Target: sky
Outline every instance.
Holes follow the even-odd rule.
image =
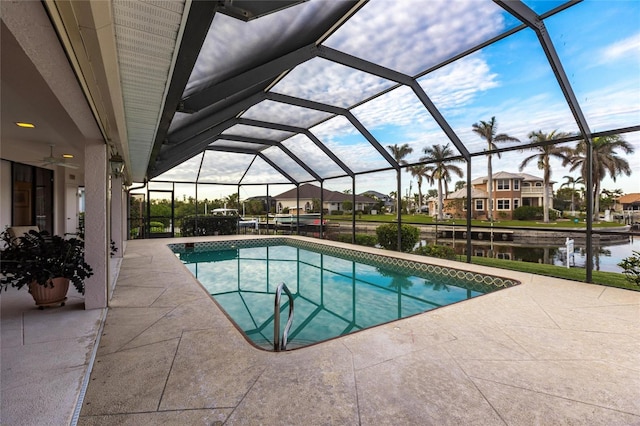
[[[499,131],[527,143],[531,131],[578,133],[578,128],[534,31],[526,29],[421,77],[417,81],[470,152],[482,152],[487,144],[472,131],[472,124],[496,117]],[[545,20],[545,24],[591,132],[640,125],[640,0],[586,0]],[[479,43],[518,25],[518,21],[491,1],[428,1],[406,0],[389,9],[389,2],[372,0],[325,41],[324,45],[412,76]],[[382,146],[409,144],[414,150],[406,159],[410,162],[419,161],[425,147],[450,141],[409,87],[402,86],[350,110]],[[291,71],[272,90],[277,93],[305,98],[345,108],[393,86],[393,82],[319,58],[314,58]],[[353,171],[361,171],[388,167],[388,163],[345,117],[339,116],[309,129]],[[242,182],[258,182],[275,177],[273,168],[263,160],[244,155],[207,153],[200,181],[234,182],[245,174]],[[244,117],[304,126],[327,115],[272,101],[264,101],[244,112]],[[293,153],[308,163],[324,178],[341,174],[341,170],[304,135],[270,134]],[[601,186],[606,189],[622,189],[625,193],[640,192],[640,131],[622,135],[635,149],[635,155],[623,156],[629,163],[633,176],[604,179]],[[356,181],[356,193],[372,190],[387,193],[396,190],[395,172],[359,176]],[[311,176],[276,147],[264,150],[265,156],[281,165],[294,179],[307,180]],[[534,152],[518,150],[493,157],[493,171],[517,172],[523,159]],[[158,179],[192,180],[201,160],[200,156],[165,174]],[[556,189],[570,176],[579,177],[555,160],[552,164],[552,179]],[[480,155],[472,160],[472,179],[486,175],[486,158]],[[540,14],[563,2],[526,0],[526,4]],[[350,179],[325,180],[325,188],[341,191],[352,187]],[[264,194],[264,187],[246,187],[241,190],[241,197]],[[416,183],[408,173],[403,173],[403,194],[410,186],[417,193]],[[253,25],[273,26],[278,14],[255,20]],[[542,177],[535,161],[521,171]],[[227,133],[252,135],[251,128],[230,128]],[[236,191],[235,186],[215,189],[219,193]],[[269,191],[272,195],[290,188],[283,186]],[[322,7],[310,2],[295,7]],[[272,182],[285,182],[285,178],[278,177]],[[504,147],[520,145],[505,142]],[[210,68],[198,72],[216,72]]]

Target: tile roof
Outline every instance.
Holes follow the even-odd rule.
[[[466,198],[467,194],[467,189],[464,187],[450,194],[445,198],[450,199],[455,199]],[[476,188],[472,188],[471,195],[472,199],[481,198],[488,198],[488,192]]]
[[[341,192],[328,190],[323,188],[322,187],[323,201],[328,202],[337,202],[352,201],[352,194],[346,194]],[[320,198],[320,187],[310,184],[304,184],[299,186],[299,199],[307,199]],[[272,197],[279,200],[286,199],[296,199],[297,196],[295,188]],[[355,195],[356,202],[373,203],[378,202],[372,198],[360,195]]]
[[[630,193],[632,194],[627,194],[622,196],[617,199],[617,202],[623,204],[630,204],[640,202],[640,193]]]

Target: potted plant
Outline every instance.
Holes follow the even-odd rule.
[[[37,305],[41,309],[45,306],[59,303],[64,305],[70,280],[80,293],[84,295],[84,279],[93,275],[92,268],[84,260],[84,240],[76,238],[65,238],[55,235],[51,235],[46,231],[36,231],[32,230],[22,236],[11,238],[7,231],[3,232],[0,237],[5,245],[0,254],[0,291],[5,290],[10,286],[18,289],[27,286]]]

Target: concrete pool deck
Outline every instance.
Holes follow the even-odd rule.
[[[241,335],[166,245],[182,239],[128,241],[78,421],[80,425],[201,424],[371,425],[392,424],[460,424],[501,425],[556,424],[624,425],[640,423],[640,292],[612,288],[434,259],[429,262],[517,279],[523,284],[313,346],[283,353],[272,353],[253,348]],[[8,360],[3,343],[3,377]],[[57,407],[61,412],[74,407]]]

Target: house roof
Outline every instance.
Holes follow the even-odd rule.
[[[628,194],[624,195],[617,199],[617,202],[623,204],[627,204],[640,203],[640,193],[630,193],[632,194]]]
[[[336,191],[333,191],[322,188],[323,200],[326,202],[337,202],[352,201],[352,195]],[[311,184],[304,184],[299,186],[299,199],[307,199],[320,198],[320,190],[321,188]],[[295,188],[275,196],[273,197],[279,200],[288,199],[296,199],[297,195],[296,189]],[[355,195],[356,202],[369,203],[376,203],[377,201],[368,197],[360,195]]]
[[[467,189],[468,188],[464,187],[448,195],[445,199],[457,199],[466,198],[467,194]],[[471,195],[472,199],[488,198],[488,193],[482,189],[472,188]]]
[[[360,194],[360,195],[367,196],[366,194],[369,194],[374,196],[380,199],[381,200],[390,200],[391,198],[389,195],[381,193],[377,191],[372,190],[368,190]]]

